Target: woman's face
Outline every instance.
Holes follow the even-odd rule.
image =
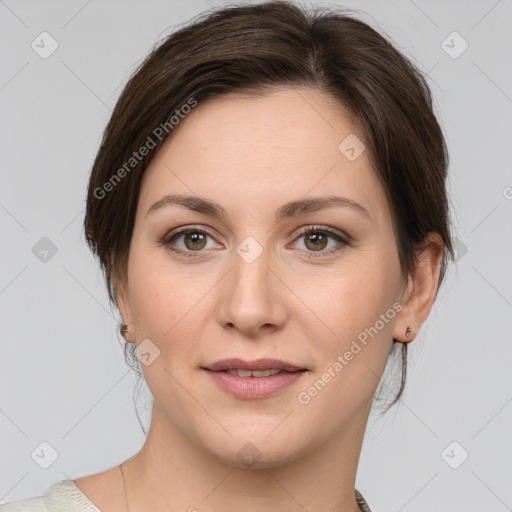
[[[307,89],[283,89],[262,97],[225,96],[200,103],[181,121],[150,164],[142,180],[127,268],[127,282],[120,298],[122,315],[138,345],[143,342],[142,371],[155,400],[154,414],[160,414],[173,432],[180,432],[196,445],[233,464],[243,466],[247,455],[259,458],[260,467],[294,459],[364,424],[398,324],[403,287],[390,211],[383,188],[370,166],[362,135],[337,103],[319,91]],[[206,369],[229,357],[251,362],[265,357],[282,361],[304,370],[275,377],[238,377]],[[188,196],[189,207],[170,202],[151,207],[168,195]],[[336,197],[344,199],[311,208],[317,198]],[[222,388],[219,377],[230,380],[239,392]],[[261,387],[288,384],[265,394]],[[195,210],[202,200],[216,205]],[[172,236],[179,227],[189,231]]]

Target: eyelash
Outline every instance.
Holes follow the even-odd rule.
[[[341,235],[329,228],[324,226],[308,226],[301,229],[294,241],[307,234],[318,233],[329,236],[338,242],[337,246],[327,251],[302,251],[306,253],[308,258],[312,259],[331,255],[338,252],[348,245],[349,245],[349,239],[341,236]],[[198,253],[205,251],[185,251],[172,247],[171,240],[183,234],[190,233],[200,233],[214,238],[212,234],[203,228],[196,228],[188,226],[188,227],[177,228],[177,229],[168,233],[160,240],[160,244],[164,245],[174,252],[187,257],[200,257]],[[318,252],[319,255],[314,254]]]

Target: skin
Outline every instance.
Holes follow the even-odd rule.
[[[420,256],[416,270],[405,279],[400,269],[391,214],[383,188],[370,165],[366,150],[352,162],[337,147],[351,133],[364,142],[364,136],[337,102],[318,90],[285,88],[260,97],[233,95],[203,101],[182,120],[148,167],[142,182],[126,272],[117,284],[121,314],[129,327],[128,339],[138,344],[149,338],[161,353],[149,366],[142,365],[145,379],[155,399],[148,438],[140,451],[124,463],[130,512],[165,510],[236,511],[358,511],[354,495],[357,465],[372,399],[386,364],[393,337],[404,342],[409,325],[416,333],[431,309],[438,283],[443,244],[438,234],[428,235],[429,246]],[[220,389],[201,367],[227,357],[282,359],[308,370],[298,381],[268,398],[252,400],[238,399]],[[119,466],[75,480],[76,485],[104,512],[127,510]],[[403,307],[322,390],[305,405],[297,400],[298,393],[311,387],[364,330],[374,324],[395,302]],[[368,216],[349,207],[333,206],[276,222],[275,211],[290,200],[331,195],[343,196],[364,206]],[[174,205],[146,213],[150,206],[169,193],[198,196],[220,204],[227,212],[222,219]],[[206,246],[180,235],[173,240],[174,247],[199,256],[178,255],[160,242],[165,235],[180,226],[209,229]],[[317,249],[299,229],[319,225],[350,236],[349,244],[340,246],[332,236]],[[248,235],[258,241],[263,252],[249,264],[235,250]],[[253,467],[246,466],[236,454],[250,441],[262,456]],[[332,255],[321,255],[335,246],[341,249]]]

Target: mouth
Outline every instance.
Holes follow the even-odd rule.
[[[263,370],[246,370],[242,369],[226,370],[221,370],[227,374],[239,377],[252,377],[257,378],[266,377],[282,373],[292,373],[306,371],[306,370],[287,371],[274,368]]]
[[[246,377],[250,376],[259,377],[267,376],[270,374],[264,372],[271,372],[270,375],[276,374],[280,372],[289,372],[306,371],[307,369],[282,360],[263,358],[251,361],[247,361],[236,358],[231,358],[218,361],[202,368],[211,371],[239,372],[230,374]]]
[[[246,361],[239,359],[226,359],[201,368],[208,373],[216,384],[224,391],[240,399],[260,399],[272,395],[294,383],[308,370],[285,361],[265,358],[254,361]]]

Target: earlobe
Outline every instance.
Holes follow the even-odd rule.
[[[411,341],[430,312],[436,295],[439,282],[439,277],[443,254],[443,244],[441,236],[437,233],[429,233],[425,240],[424,248],[418,253],[416,266],[408,278],[408,284],[403,295],[402,309],[396,318],[393,336],[396,340],[407,343]]]

